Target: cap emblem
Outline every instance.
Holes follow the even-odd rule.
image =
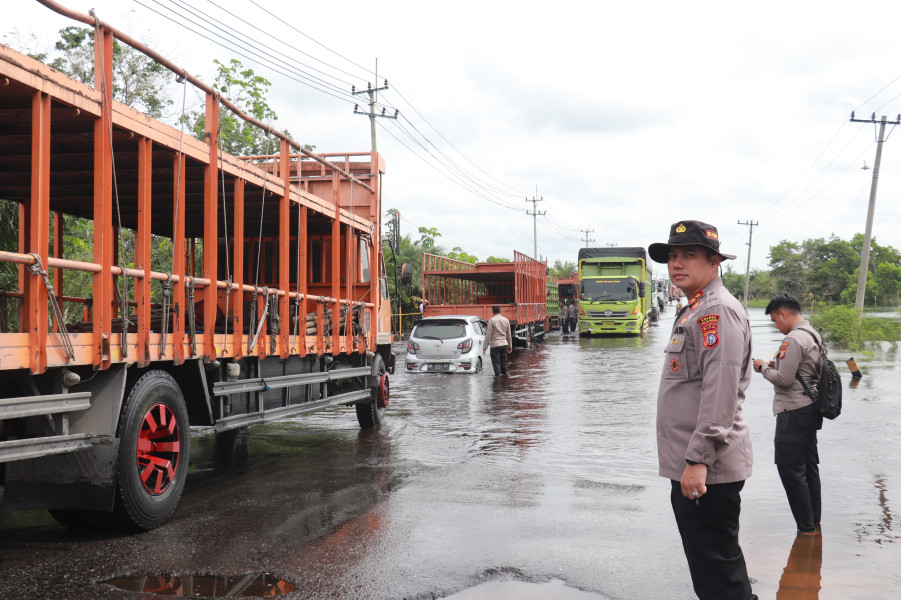
[[[684,223],[681,223],[676,227],[675,232],[678,233],[684,233],[686,230]]]

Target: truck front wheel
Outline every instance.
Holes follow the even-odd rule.
[[[120,443],[117,461],[117,494],[115,512],[125,524],[143,530],[150,530],[163,524],[172,514],[184,489],[189,463],[189,423],[183,395],[174,378],[166,372],[156,370],[145,373],[131,387],[124,404],[117,430]]]

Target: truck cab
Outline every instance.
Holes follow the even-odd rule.
[[[654,306],[652,299],[651,276],[644,248],[628,248],[609,247],[605,248],[584,248],[579,250],[579,335],[637,335],[646,332]]]

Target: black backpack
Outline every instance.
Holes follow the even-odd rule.
[[[822,364],[816,386],[811,390],[797,372],[796,377],[801,383],[805,394],[813,399],[822,416],[831,420],[836,418],[841,414],[842,404],[842,392],[841,379],[834,363],[826,357],[825,350],[812,332],[802,328],[812,337],[818,347]]]

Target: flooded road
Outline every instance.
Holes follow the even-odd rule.
[[[155,593],[125,591],[108,580],[182,581],[183,576],[218,578],[223,588],[243,580],[284,582],[285,597],[302,599],[454,599],[633,600],[694,598],[669,502],[669,482],[657,476],[655,437],[656,390],[674,310],[668,306],[661,323],[643,338],[582,339],[553,333],[545,343],[512,354],[510,377],[494,379],[489,369],[478,375],[409,375],[401,367],[393,378],[387,421],[376,431],[359,432],[353,412],[345,409],[257,427],[227,439],[195,435],[191,472],[184,497],[169,524],[135,536],[109,531],[72,532],[58,525],[44,512],[0,512],[0,598],[159,598]],[[819,439],[823,488],[823,536],[812,540],[795,540],[794,524],[773,462],[772,386],[755,373],[744,409],[754,443],[755,469],[744,490],[741,537],[755,591],[762,599],[882,599],[901,596],[901,523],[894,521],[901,496],[901,357],[888,347],[869,356],[854,355],[865,377],[852,389],[843,352],[831,353],[844,377],[844,411],[837,421],[825,423]],[[755,357],[772,356],[782,338],[759,308],[751,310]]]

